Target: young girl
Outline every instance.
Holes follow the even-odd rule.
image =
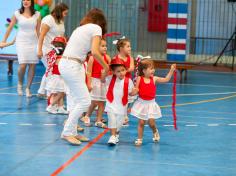
[[[106,96],[106,89],[104,81],[105,77],[102,66],[99,63],[92,55],[90,55],[87,66],[87,85],[90,92],[91,98],[91,104],[86,114],[83,118],[83,119],[85,126],[90,126],[90,117],[92,113],[96,106],[98,106],[97,118],[96,119],[95,126],[103,128],[106,128],[106,126],[103,122],[102,120],[103,120],[102,116],[104,111]],[[103,57],[104,61],[108,64],[110,63],[110,57],[106,54],[107,50],[106,39],[102,38],[99,49],[101,54]]]
[[[154,70],[154,65],[153,61],[148,59],[143,59],[139,64],[139,75],[135,86],[139,91],[138,95],[140,95],[138,99],[134,104],[131,110],[131,114],[139,119],[138,130],[138,138],[135,142],[135,145],[138,146],[142,145],[143,132],[144,128],[145,122],[148,121],[148,123],[153,132],[153,141],[155,142],[159,142],[160,138],[155,122],[155,119],[162,117],[160,108],[158,105],[155,101],[156,91],[156,83],[164,83],[169,81],[176,67],[176,65],[175,64],[171,65],[171,68],[169,72],[166,76],[165,78],[154,76],[155,68]]]
[[[134,60],[131,56],[131,45],[130,40],[124,37],[123,37],[119,39],[115,41],[114,40],[114,44],[116,44],[116,47],[118,51],[118,54],[113,58],[119,58],[123,60],[126,68],[127,68],[126,78],[127,77],[131,79],[132,79],[132,73],[134,70]],[[123,125],[128,125],[128,120],[129,122],[128,116],[126,116],[124,121]],[[133,100],[130,96],[129,101],[129,103],[133,102]]]
[[[133,83],[131,79],[125,76],[127,72],[125,65],[125,64],[122,59],[117,58],[112,60],[110,65],[113,75],[110,79],[108,78],[106,84],[107,82],[108,88],[107,94],[106,96],[107,98],[105,110],[107,112],[108,118],[108,126],[110,129],[111,135],[109,139],[108,144],[113,145],[117,145],[115,144],[119,142],[119,132],[125,117],[127,115],[128,99],[129,94],[131,96],[138,92],[133,87]]]
[[[63,101],[65,94],[66,91],[65,84],[59,72],[58,67],[59,60],[60,60],[66,45],[66,39],[63,37],[55,37],[52,42],[53,48],[47,55],[47,61],[48,67],[46,71],[46,77],[48,77],[46,85],[46,90],[48,91],[49,95],[49,104],[46,110],[50,113],[55,114],[59,113],[61,114],[65,114],[69,113],[64,109],[64,101]]]

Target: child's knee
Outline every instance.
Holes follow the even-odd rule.
[[[143,120],[139,120],[139,125],[143,127],[145,125],[145,121]]]

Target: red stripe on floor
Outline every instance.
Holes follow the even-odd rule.
[[[91,141],[83,148],[71,158],[56,170],[51,174],[51,176],[55,176],[59,174],[60,173],[74,161],[80,156],[94,144],[102,138],[109,130],[110,129],[106,129],[95,138]]]

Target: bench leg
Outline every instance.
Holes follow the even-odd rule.
[[[8,63],[8,76],[12,76],[13,74],[13,60],[9,60]]]
[[[185,73],[185,75],[184,80],[187,81],[187,69],[184,69]]]

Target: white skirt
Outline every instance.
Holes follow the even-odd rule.
[[[133,107],[131,109],[131,114],[136,117],[143,120],[153,119],[157,119],[162,117],[161,111],[159,106],[155,101],[155,99],[151,100],[144,100],[140,98],[138,98],[133,105]]]
[[[91,100],[98,101],[106,101],[106,95],[107,89],[105,83],[102,83],[100,79],[96,78],[92,78],[92,91],[90,92],[91,98]]]
[[[49,92],[51,93],[49,94],[53,93],[66,92],[66,86],[63,79],[60,75],[50,75],[48,78],[47,76],[46,87],[45,89]]]

